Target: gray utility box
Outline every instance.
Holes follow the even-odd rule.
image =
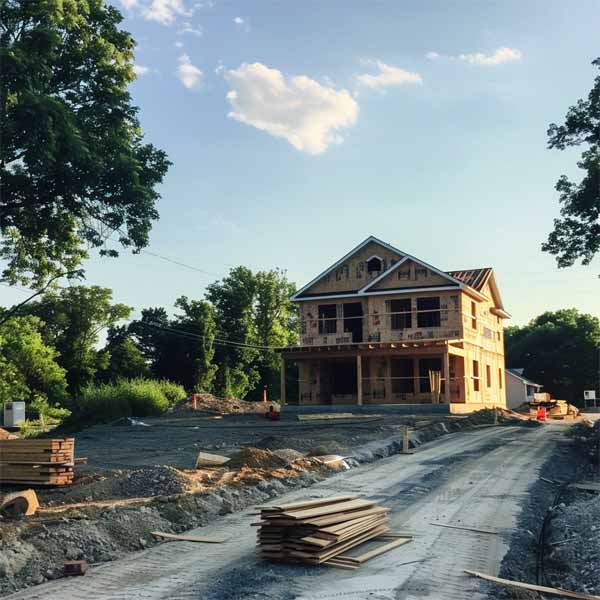
[[[8,402],[4,404],[4,411],[3,424],[7,427],[16,427],[25,422],[25,402]]]

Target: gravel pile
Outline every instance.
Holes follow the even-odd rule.
[[[285,467],[288,463],[288,461],[269,450],[251,447],[246,447],[239,452],[233,455],[227,465],[230,468],[234,468],[248,467],[256,469],[276,469]]]
[[[193,487],[192,480],[181,471],[166,465],[158,465],[151,467],[144,467],[133,470],[120,470],[101,475],[96,478],[87,478],[82,484],[59,490],[61,497],[57,499],[57,493],[53,494],[52,499],[48,498],[48,504],[97,501],[102,500],[132,498],[142,498],[154,496],[167,496],[182,493]]]
[[[600,571],[597,567],[600,563],[600,494],[588,494],[584,492],[581,498],[565,507],[559,506],[551,523],[547,555],[545,562],[546,570],[550,569],[553,584],[558,587],[596,595],[600,594]]]
[[[221,398],[208,393],[203,393],[196,396],[196,410],[201,411],[208,411],[224,415],[231,414],[266,413],[270,406],[278,407],[278,404],[274,402],[250,402],[234,398]],[[185,409],[189,410],[193,409],[193,405],[191,401],[184,405]]]

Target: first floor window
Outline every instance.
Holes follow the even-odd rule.
[[[491,377],[491,367],[490,365],[486,365],[486,383],[488,388],[490,388],[492,384]]]
[[[414,393],[414,382],[413,359],[409,358],[410,359],[392,359],[391,362],[392,390],[393,393]]]

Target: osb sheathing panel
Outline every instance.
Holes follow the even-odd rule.
[[[374,242],[370,242],[345,262],[319,280],[302,294],[307,296],[317,293],[349,291],[357,291],[378,277],[381,272],[367,273],[366,260],[375,255],[384,261],[383,270],[387,269],[393,264],[402,258],[401,254],[392,251]]]
[[[373,286],[369,288],[369,291],[403,288],[409,288],[435,286],[446,285],[456,285],[451,278],[442,277],[429,269],[411,260],[407,260],[380,281]]]

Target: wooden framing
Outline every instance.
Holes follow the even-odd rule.
[[[301,327],[300,344],[282,350],[283,358],[297,363],[300,372],[298,402],[302,404],[358,404],[431,402],[425,375],[432,368],[440,370],[443,384],[442,402],[468,404],[474,407],[506,405],[505,386],[501,385],[504,369],[503,319],[509,317],[502,304],[493,270],[489,268],[444,272],[371,236],[299,291],[292,299],[299,304]],[[365,262],[372,256],[381,257],[383,272],[369,272]],[[345,310],[345,304],[361,304],[359,312]],[[485,377],[487,371],[494,374],[489,385]],[[412,359],[412,366],[397,361]],[[282,399],[285,393],[285,382],[282,375]],[[340,377],[346,378],[344,385],[339,385]]]

